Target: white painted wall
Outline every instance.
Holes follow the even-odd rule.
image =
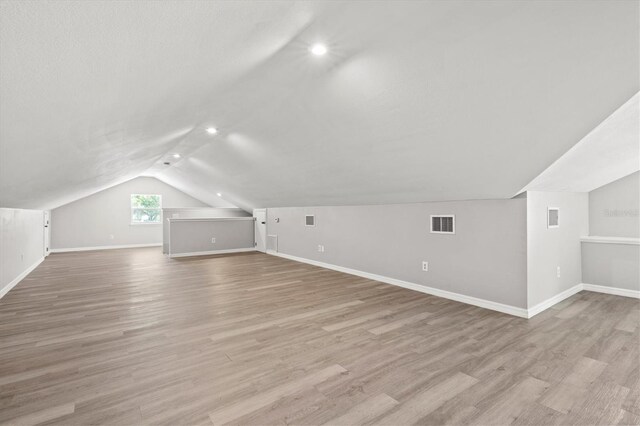
[[[169,255],[173,256],[222,253],[224,252],[251,251],[255,250],[254,245],[254,221],[252,217],[237,217],[229,218],[171,219],[169,229]]]
[[[44,259],[44,212],[39,210],[29,210],[0,208],[0,298]]]
[[[211,207],[207,207],[203,208],[163,208],[163,224],[162,228],[163,242],[162,240],[164,254],[169,254],[169,223],[168,219],[175,218],[175,219],[196,218],[210,218],[233,217],[247,217],[251,216],[249,213],[239,208]]]
[[[618,289],[631,290],[640,293],[640,245],[622,244],[615,244],[584,242],[582,244],[582,278],[584,283]]]
[[[523,309],[527,302],[526,277],[526,198],[504,200],[487,200],[383,205],[282,208],[268,208],[267,213],[267,235],[277,235],[279,252],[284,254],[377,275]],[[456,214],[456,235],[430,234],[430,216],[434,214]],[[316,214],[316,224],[313,228],[304,226],[305,214]],[[429,272],[422,272],[422,260],[429,262]],[[318,245],[324,246],[324,252],[318,252]]]
[[[590,235],[595,236],[620,237],[640,237],[640,172],[636,172],[590,192],[589,197],[589,211]]]
[[[52,210],[51,215],[51,244],[52,250],[91,247],[149,244],[162,244],[162,224],[131,225],[130,220],[130,195],[135,193],[148,194],[162,194],[162,208],[197,207],[210,207],[204,203],[154,178],[148,177],[140,177]]]
[[[593,191],[589,193],[589,205],[590,235],[605,237],[625,237],[636,238],[640,237],[640,172],[636,172]],[[629,244],[582,242],[582,273],[583,283],[640,292],[640,246]]]
[[[527,305],[531,308],[581,283],[581,245],[580,238],[588,234],[588,193],[552,192],[544,192],[532,191],[527,193]],[[560,209],[558,228],[547,228],[547,207],[556,207]],[[557,276],[557,267],[560,267],[560,277]]]

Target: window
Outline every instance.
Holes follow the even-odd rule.
[[[558,228],[559,226],[559,208],[552,207],[548,207],[547,218],[547,224],[548,228]]]
[[[455,234],[455,215],[431,215],[431,233]]]
[[[157,224],[161,223],[161,218],[162,214],[161,207],[161,195],[135,194],[131,194],[131,224]]]
[[[313,215],[306,215],[305,218],[305,226],[315,226],[315,216]]]

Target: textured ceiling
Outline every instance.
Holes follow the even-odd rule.
[[[640,94],[636,94],[627,102],[604,121],[525,187],[520,191],[552,191],[589,192],[640,170]]]
[[[141,174],[152,175],[214,205],[219,191],[227,201],[244,208],[278,206],[380,203],[512,197],[639,90],[639,5],[638,1],[472,2],[269,2],[153,1],[21,2],[0,1],[0,207],[51,208]],[[326,57],[312,57],[307,46],[322,39],[331,49]],[[161,165],[175,151],[184,156],[170,166]],[[215,138],[207,135],[204,129],[213,124],[221,130]]]

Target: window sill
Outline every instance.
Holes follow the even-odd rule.
[[[163,224],[160,222],[154,222],[152,223],[130,223],[130,226],[158,226]]]

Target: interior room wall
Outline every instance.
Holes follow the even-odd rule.
[[[526,280],[526,198],[519,199],[421,203],[411,204],[286,208],[268,208],[267,234],[277,236],[279,253],[378,275],[515,307],[526,308],[527,299]],[[452,214],[456,216],[455,235],[430,234],[430,214]],[[316,219],[315,227],[305,226],[304,218],[308,214],[314,214]],[[422,261],[429,261],[429,272],[422,272]],[[319,253],[319,246],[324,246],[324,251]]]
[[[640,172],[637,172],[595,190],[589,193],[590,229],[591,236],[637,239],[634,241],[616,242],[615,238],[610,241],[582,243],[582,267],[583,283],[610,288],[613,293],[640,296],[640,246],[637,241],[640,236]],[[634,293],[620,292],[616,289],[628,290]]]
[[[162,243],[162,224],[131,224],[130,201],[130,194],[162,194],[162,208],[195,207],[211,207],[204,203],[152,177],[139,177],[129,181],[55,209],[51,211],[51,250],[134,245],[153,245]]]
[[[582,247],[582,279],[585,284],[607,287],[613,289],[620,289],[634,291],[636,297],[640,297],[640,245],[591,243],[583,242]],[[613,294],[619,294],[614,290]],[[634,295],[626,293],[622,295]]]
[[[595,236],[620,237],[640,237],[640,171],[589,192],[589,213],[590,235]]]
[[[250,217],[251,214],[239,208],[235,208],[221,207],[217,208],[213,207],[202,207],[198,208],[163,208],[163,228],[162,232],[163,238],[163,253],[167,254],[169,250],[169,223],[167,219],[172,218],[176,219],[197,218],[210,218],[233,217]]]
[[[588,235],[589,226],[588,211],[588,193],[552,192],[543,192],[533,191],[527,193],[527,261],[528,305],[530,309],[582,283],[581,270],[581,237]],[[559,207],[559,228],[547,228],[547,207]],[[558,268],[560,268],[560,273],[558,278]]]
[[[255,250],[254,243],[254,221],[252,217],[237,217],[233,218],[172,219],[169,227],[170,238],[169,255],[173,257],[183,255],[193,255],[211,253],[218,253]]]
[[[0,298],[5,294],[41,262],[44,258],[44,212],[39,210],[31,210],[0,208]]]

